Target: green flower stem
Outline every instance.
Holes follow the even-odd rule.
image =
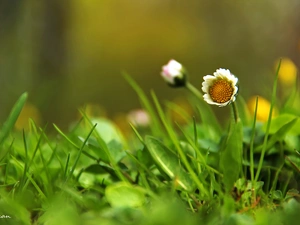
[[[231,103],[233,111],[233,113],[235,122],[236,124],[239,120],[239,117],[238,110],[236,106],[236,103],[234,102]]]
[[[185,87],[194,95],[198,98],[202,100],[203,100],[203,96],[201,92],[195,87],[190,83],[188,82],[187,81]]]

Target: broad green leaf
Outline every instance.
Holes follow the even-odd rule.
[[[152,159],[150,154],[149,151],[146,150],[146,148],[141,149],[143,150],[138,150],[137,153],[137,158],[139,161],[141,163],[147,167],[149,168],[152,164],[153,166],[153,159]]]
[[[176,183],[182,188],[187,191],[193,191],[195,185],[189,174],[181,167],[179,162],[179,158],[158,140],[155,138],[150,136],[146,136],[145,142],[148,149],[152,157],[161,170],[162,169],[170,178],[175,179]]]
[[[27,94],[26,92],[22,94],[13,107],[11,111],[9,116],[3,125],[1,129],[0,136],[0,146],[2,145],[4,141],[7,137],[12,129],[13,129],[14,125],[18,118],[21,111],[25,104],[27,98]]]
[[[115,162],[119,162],[120,160],[126,156],[126,154],[121,143],[116,141],[117,140],[111,140],[107,145],[109,151],[111,156],[114,160]]]
[[[243,136],[242,126],[242,122],[240,120],[236,123],[232,123],[229,132],[227,140],[225,146],[225,148],[221,154],[220,162],[220,166],[223,172],[223,180],[225,187],[226,191],[229,192],[233,186],[235,182],[239,177],[240,171],[242,166]]]
[[[145,192],[141,187],[135,187],[130,185],[123,182],[119,182],[121,183],[116,183],[109,186],[105,189],[105,195],[107,200],[113,208],[114,207],[141,207],[145,202],[146,201]]]

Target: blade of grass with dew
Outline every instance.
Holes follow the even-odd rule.
[[[165,134],[162,132],[162,128],[156,114],[154,109],[151,104],[149,100],[144,92],[134,80],[131,76],[124,72],[123,71],[123,75],[124,77],[137,94],[142,104],[145,108],[145,109],[149,114],[151,118],[151,124],[150,128],[152,129],[153,134],[160,136]]]
[[[13,128],[21,112],[21,111],[25,104],[27,99],[28,94],[26,92],[22,94],[13,107],[8,117],[8,118],[3,125],[1,129],[0,136],[0,146],[2,145],[5,139],[6,139],[10,132]]]
[[[226,143],[225,147],[221,153],[220,162],[220,168],[222,169],[223,173],[223,180],[225,187],[226,192],[229,193],[233,187],[236,180],[238,180],[240,173],[242,169],[242,164],[243,142],[243,128],[241,120],[236,121],[238,122],[232,122],[230,126],[229,132]]]
[[[273,86],[272,96],[271,100],[271,104],[268,118],[266,131],[263,143],[263,145],[260,158],[259,161],[258,167],[256,172],[255,181],[256,182],[258,181],[258,177],[259,178],[263,163],[265,154],[267,149],[268,139],[270,127],[272,119],[273,109],[275,104],[277,88],[278,78],[281,62],[281,60],[280,59],[277,69],[275,79]]]
[[[151,94],[155,105],[161,120],[166,129],[169,136],[177,151],[178,152],[183,163],[186,168],[197,186],[198,187],[201,194],[206,196],[208,195],[208,191],[205,189],[203,185],[200,181],[194,170],[193,170],[181,148],[176,134],[174,130],[168,124],[163,111],[156,96],[154,92],[152,90]]]

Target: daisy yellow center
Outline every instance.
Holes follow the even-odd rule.
[[[232,86],[228,81],[224,80],[218,80],[209,88],[209,92],[211,99],[215,102],[220,103],[224,103],[229,101],[231,99],[234,90]]]

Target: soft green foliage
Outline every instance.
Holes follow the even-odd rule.
[[[149,112],[152,122],[147,129],[133,126],[131,135],[124,136],[113,122],[103,118],[90,118],[82,111],[82,119],[65,131],[54,125],[56,133],[47,135],[47,130],[36,127],[33,120],[29,131],[23,132],[13,131],[13,127],[26,100],[26,94],[22,95],[13,108],[11,113],[1,129],[0,140],[0,224],[43,224],[47,225],[66,224],[106,224],[110,225],[119,224],[206,224],[210,225],[221,224],[253,225],[268,224],[297,224],[299,216],[300,155],[297,151],[300,143],[299,115],[290,110],[293,102],[289,99],[281,113],[275,119],[271,118],[264,124],[251,117],[242,98],[235,102],[241,119],[231,121],[229,126],[222,126],[216,119],[211,109],[201,99],[191,100],[195,105],[195,116],[190,118],[188,114],[184,115],[186,124],[182,125],[172,120],[155,94],[151,93],[152,101],[148,97],[133,79],[126,75],[127,80],[140,98],[142,106]],[[178,112],[185,111],[177,105],[168,102],[168,107]],[[272,108],[275,104],[276,84],[274,86]]]

